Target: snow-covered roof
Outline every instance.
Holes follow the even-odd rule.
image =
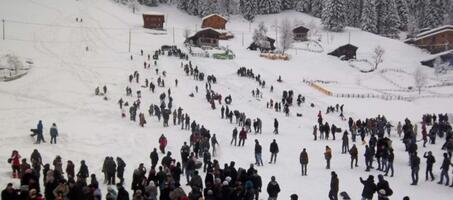
[[[208,27],[207,28],[203,28],[191,34],[189,37],[190,38],[194,36],[203,31],[210,30],[211,30],[220,34],[222,33],[220,32],[216,29],[215,29]]]
[[[424,38],[429,37],[436,34],[448,31],[453,31],[453,25],[444,25],[424,32],[417,34],[414,40],[419,40]]]
[[[164,14],[162,13],[151,11],[149,12],[143,12],[143,15],[160,15],[164,16]]]
[[[209,15],[208,15],[202,18],[202,21],[204,21],[204,20],[213,16],[218,16],[222,18],[226,21],[228,21],[226,18],[218,14],[211,14]]]

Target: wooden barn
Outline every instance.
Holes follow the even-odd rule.
[[[299,26],[293,29],[294,40],[297,41],[307,41],[308,39],[307,37],[309,29],[303,26]]]
[[[438,62],[440,63],[438,64],[446,64],[450,66],[453,66],[453,51],[449,51],[439,54],[435,55],[437,56],[430,58],[432,59],[426,59],[428,60],[421,61],[421,64],[429,67],[434,68],[435,63]]]
[[[221,29],[225,29],[226,27],[227,19],[217,14],[212,14],[202,18],[202,23],[201,28],[206,28]]]
[[[165,17],[163,14],[157,13],[145,13],[143,14],[144,28],[157,29],[163,29],[163,25],[165,21]]]
[[[200,46],[198,47],[205,46],[218,47],[219,43],[218,40],[219,42],[220,33],[217,31],[211,28],[206,28],[199,31],[187,39],[185,42],[195,46]]]
[[[328,55],[336,56],[337,57],[341,58],[341,60],[346,60],[355,59],[356,57],[356,52],[358,48],[358,47],[355,46],[351,44],[347,44],[342,46],[341,46],[337,48],[337,49],[332,52],[328,53]]]
[[[251,43],[249,47],[247,48],[250,50],[256,51],[258,49],[262,52],[267,52],[272,51],[276,49],[274,45],[275,41],[275,39],[268,37],[266,39],[268,43],[268,44],[264,46],[265,47],[259,45],[259,44],[254,43],[256,42]]]
[[[415,45],[420,48],[428,50],[430,53],[434,54],[442,52],[453,49],[453,25],[446,25],[440,27],[422,32],[418,34],[413,38],[411,38],[405,41],[406,43]]]

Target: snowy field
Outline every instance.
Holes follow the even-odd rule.
[[[11,82],[0,82],[0,147],[0,188],[12,181],[18,186],[18,181],[10,179],[11,167],[7,162],[12,150],[17,149],[22,156],[28,158],[34,148],[41,152],[44,162],[52,162],[56,155],[61,155],[65,164],[68,159],[74,161],[78,170],[80,160],[86,160],[90,170],[103,182],[101,171],[103,159],[107,156],[121,156],[127,164],[125,175],[128,190],[132,177],[132,172],[141,162],[150,167],[149,154],[158,144],[158,137],[163,133],[168,137],[168,148],[179,161],[179,149],[184,141],[188,141],[190,133],[172,125],[168,128],[163,128],[156,118],[147,118],[148,123],[143,128],[121,117],[117,102],[119,98],[125,98],[125,88],[129,85],[134,91],[140,88],[140,84],[129,84],[127,77],[137,70],[143,82],[145,77],[155,82],[157,78],[154,72],[155,66],[148,70],[143,69],[143,62],[147,59],[139,55],[141,49],[150,55],[162,45],[177,45],[183,49],[183,29],[200,29],[201,19],[181,12],[172,7],[144,8],[134,14],[126,7],[115,4],[108,0],[0,0],[0,18],[6,18],[6,40],[0,40],[0,55],[10,53],[33,59],[34,67],[26,76]],[[269,27],[277,20],[288,18],[319,25],[319,20],[298,12],[290,11],[275,15],[258,16],[255,23],[250,24],[238,16],[232,16],[226,26],[235,36],[233,40],[219,42],[232,50],[237,58],[233,60],[218,60],[194,57],[189,59],[204,73],[216,75],[218,84],[212,84],[213,90],[226,95],[231,94],[233,99],[231,108],[241,110],[252,119],[258,117],[263,120],[263,135],[249,135],[245,147],[232,147],[229,143],[234,125],[220,118],[220,109],[212,110],[205,100],[204,83],[186,76],[180,66],[180,60],[173,57],[162,56],[156,68],[167,71],[166,83],[172,90],[174,108],[180,106],[195,120],[216,134],[220,144],[219,154],[216,158],[221,164],[236,161],[236,166],[247,168],[254,160],[254,139],[258,139],[263,146],[263,158],[266,165],[257,169],[266,185],[270,180],[270,176],[275,175],[282,189],[280,199],[289,199],[289,194],[296,193],[306,200],[327,199],[330,180],[330,171],[326,170],[323,152],[326,144],[333,148],[332,170],[337,172],[340,182],[340,191],[346,191],[355,199],[359,199],[362,189],[359,178],[379,174],[375,171],[368,173],[364,171],[364,146],[359,144],[359,168],[349,169],[349,155],[341,154],[341,141],[312,141],[312,127],[316,122],[318,110],[325,112],[326,106],[344,103],[345,117],[362,118],[384,115],[394,124],[407,117],[418,123],[424,113],[453,113],[452,98],[423,98],[412,101],[387,101],[379,99],[360,99],[328,97],[303,83],[302,80],[337,81],[325,87],[341,93],[380,93],[384,90],[401,89],[389,82],[387,78],[403,87],[413,86],[413,78],[408,75],[390,72],[383,78],[379,71],[386,68],[403,70],[412,74],[419,65],[420,59],[429,56],[422,51],[399,41],[381,37],[349,27],[342,33],[320,33],[324,53],[293,50],[288,52],[293,58],[289,61],[273,61],[258,57],[260,53],[246,50],[251,41],[253,30],[261,20]],[[391,199],[400,199],[407,195],[416,200],[434,199],[439,200],[451,199],[452,188],[424,181],[425,162],[422,158],[419,186],[411,186],[407,155],[394,130],[392,138],[395,150],[395,177],[387,179],[395,192]],[[350,34],[352,44],[358,46],[358,59],[370,59],[374,48],[379,44],[386,50],[384,61],[375,72],[364,74],[335,57],[325,55],[337,47],[348,43]],[[283,90],[290,90],[306,97],[307,104],[291,109],[291,117],[266,109],[266,102],[270,99],[279,99]],[[35,127],[38,120],[43,120],[46,140],[51,140],[48,131],[51,123],[56,122],[61,133],[57,145],[44,144],[34,145],[28,130]],[[166,34],[155,34],[151,31],[142,29],[142,18],[139,13],[145,11],[157,11],[166,14]],[[251,91],[259,86],[254,80],[236,76],[236,71],[241,65],[251,69],[266,81],[266,88],[261,101],[252,97]],[[155,95],[143,88],[141,112],[146,113],[150,104],[159,102],[157,95],[168,90],[157,87]],[[307,149],[310,160],[307,177],[300,176],[299,154],[303,147]],[[267,164],[269,157],[268,146],[273,139],[277,139],[280,149],[277,165]],[[429,150],[433,151],[437,159],[435,170],[437,181],[440,173],[438,169],[441,159],[440,142],[421,149],[419,154]],[[444,94],[453,94],[453,86],[423,90],[421,95]],[[108,86],[108,101],[94,95],[94,87]],[[328,122],[346,128],[347,124],[334,113],[325,117]],[[274,117],[280,121],[280,135],[271,134]],[[436,83],[432,68],[423,68],[430,78],[429,84]],[[131,31],[131,53],[128,52],[129,31]],[[391,91],[397,95],[407,95],[406,91]],[[270,28],[269,37],[275,37],[275,31]],[[83,23],[75,22],[76,17],[83,18]],[[269,92],[269,85],[274,85],[274,93]],[[179,86],[175,88],[174,79],[179,79]],[[276,81],[279,75],[283,78],[282,84]],[[103,195],[106,191],[106,186],[101,184]],[[195,86],[200,87],[200,93],[195,93]],[[188,96],[192,91],[196,94],[192,99]],[[296,113],[303,113],[303,118],[296,117]],[[315,108],[307,106],[313,101]],[[260,198],[267,198],[265,191]],[[410,96],[416,96],[418,92],[412,92]],[[129,97],[126,101],[136,100]]]

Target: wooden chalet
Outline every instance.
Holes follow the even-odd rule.
[[[346,60],[355,59],[356,57],[356,52],[358,48],[358,47],[355,46],[351,44],[347,44],[342,46],[341,46],[337,48],[337,49],[332,52],[328,53],[328,55],[336,56],[337,57],[341,58],[341,60]]]
[[[430,53],[434,54],[446,51],[453,49],[453,25],[446,25],[440,27],[422,32],[418,34],[413,38],[411,38],[405,41],[406,43],[415,45],[420,48],[428,50]]]
[[[267,52],[272,51],[276,49],[274,45],[275,41],[275,39],[268,37],[266,39],[268,43],[269,44],[261,46],[260,44],[256,44],[255,42],[251,43],[248,49],[255,51],[258,49],[262,52]]]
[[[211,28],[207,28],[199,31],[187,39],[185,42],[192,45],[202,47],[200,46],[205,46],[218,47],[219,43],[218,40],[219,42],[220,33],[217,31]]]
[[[448,52],[441,53],[436,55],[430,59],[425,60],[421,61],[421,64],[429,67],[434,68],[436,62],[440,62],[437,64],[446,64],[450,66],[453,66],[453,51],[446,51]]]
[[[220,15],[216,14],[212,14],[202,18],[202,23],[201,28],[206,28],[221,29],[225,29],[226,27],[227,19]]]
[[[165,17],[163,14],[157,13],[145,13],[143,14],[144,28],[157,29],[163,29],[163,25],[165,21]]]
[[[308,39],[307,37],[309,29],[303,26],[299,26],[293,29],[294,40],[297,41],[307,41]]]

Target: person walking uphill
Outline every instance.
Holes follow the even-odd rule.
[[[271,159],[269,163],[270,164],[272,164],[273,161],[274,165],[276,163],[277,155],[279,151],[278,144],[277,145],[275,138],[272,143],[270,145]]]
[[[247,138],[247,133],[244,128],[242,128],[239,134],[239,142],[238,146],[241,146],[241,142],[242,142],[242,146],[244,146],[245,142],[245,141]]]
[[[278,182],[277,184],[276,179],[273,175],[271,178],[271,180],[268,184],[267,188],[267,192],[269,196],[268,200],[277,200],[278,194],[280,192],[280,188]]]
[[[328,146],[327,145],[324,153],[324,155],[326,162],[326,169],[330,169],[330,161],[332,157],[332,152],[330,147]]]
[[[255,158],[256,162],[255,165],[259,166],[263,166],[262,157],[262,148],[257,139],[255,139]]]
[[[331,175],[330,190],[328,196],[330,200],[338,200],[339,184],[339,180],[337,174],[333,171],[332,170]]]
[[[420,162],[420,158],[418,157],[416,151],[411,157],[410,161],[411,165],[411,173],[412,181],[411,185],[417,185],[418,183],[419,176]]]
[[[58,134],[58,130],[56,125],[57,124],[53,123],[50,129],[50,133],[51,139],[50,143],[52,144],[56,144],[57,142],[56,137],[57,139]]]
[[[274,121],[274,129],[273,133],[275,134],[279,134],[278,130],[279,124],[278,120],[275,118]]]
[[[300,158],[301,170],[302,176],[307,176],[307,166],[309,161],[308,156],[308,155],[305,148],[304,148],[302,152],[300,154]]]

